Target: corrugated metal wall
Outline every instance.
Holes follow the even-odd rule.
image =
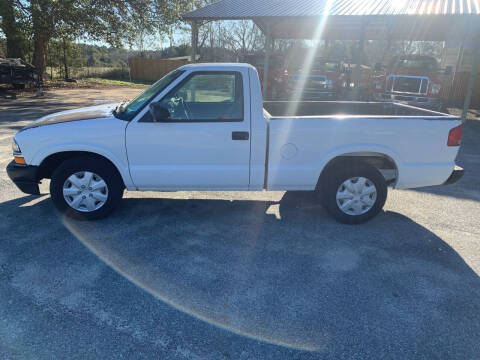
[[[183,15],[185,19],[206,18],[242,18],[296,16],[321,16],[326,14],[335,16],[390,15],[453,15],[480,14],[480,0],[474,0],[349,0],[283,0],[279,1],[265,0],[221,0]]]
[[[453,104],[458,106],[462,106],[464,101],[469,78],[471,72],[464,71],[456,72],[452,88],[452,76],[444,77],[442,84],[442,97],[446,103]],[[480,74],[476,79],[472,95],[471,102],[471,107],[480,107]]]

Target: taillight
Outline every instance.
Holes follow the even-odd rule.
[[[456,127],[451,129],[448,136],[448,140],[447,145],[450,146],[460,146],[461,142],[462,132],[462,125],[460,125]]]

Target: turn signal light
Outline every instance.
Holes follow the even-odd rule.
[[[460,146],[461,142],[462,134],[462,125],[460,125],[456,127],[451,129],[448,136],[448,140],[447,145],[450,146]]]
[[[26,165],[26,164],[25,160],[23,156],[14,156],[14,162],[17,164],[22,165]]]

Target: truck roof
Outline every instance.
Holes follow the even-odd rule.
[[[213,71],[218,70],[216,71],[223,70],[223,71],[230,70],[236,70],[240,69],[249,68],[255,69],[252,65],[245,63],[199,63],[195,64],[188,64],[180,67],[179,69],[187,70],[211,70]]]

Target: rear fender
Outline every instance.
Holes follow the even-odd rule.
[[[318,170],[316,174],[316,179],[318,180],[326,166],[333,160],[336,158],[346,156],[356,157],[357,156],[386,156],[392,160],[395,164],[397,168],[398,172],[398,176],[400,176],[402,164],[402,161],[400,155],[392,149],[386,146],[371,144],[354,144],[352,145],[342,146],[334,149],[323,156],[321,161],[318,165]]]

